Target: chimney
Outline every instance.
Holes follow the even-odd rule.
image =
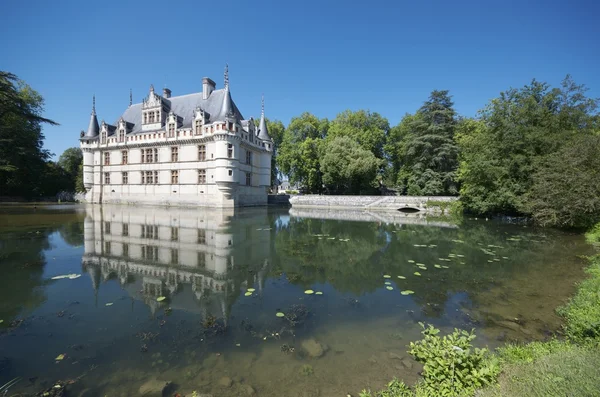
[[[170,98],[171,96],[171,90],[167,88],[163,88],[163,97],[166,98]]]
[[[214,81],[207,77],[203,77],[203,93],[202,97],[204,100],[208,99],[210,95],[215,89],[216,85]]]

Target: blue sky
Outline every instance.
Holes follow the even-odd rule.
[[[372,0],[367,2],[339,1],[170,1],[117,2],[113,1],[4,1],[0,28],[1,69],[15,73],[43,95],[46,101],[46,116],[60,122],[60,127],[45,127],[46,147],[58,155],[66,148],[78,145],[79,131],[88,127],[92,97],[95,93],[99,118],[113,124],[128,105],[130,87],[136,103],[147,95],[151,82],[160,91],[165,85],[176,95],[201,91],[202,77],[209,76],[222,88],[224,64],[229,64],[232,95],[245,117],[260,116],[260,95],[265,94],[267,116],[288,123],[291,118],[307,110],[321,117],[333,118],[344,109],[367,109],[381,113],[395,126],[406,112],[414,112],[434,89],[450,89],[458,112],[469,117],[501,91],[526,84],[533,78],[557,85],[567,73],[590,88],[589,95],[600,97],[600,22],[600,4],[592,1],[386,1]]]

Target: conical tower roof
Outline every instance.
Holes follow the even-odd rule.
[[[225,68],[224,79],[224,83],[225,83],[223,99],[220,111],[214,120],[217,121],[222,121],[231,120],[236,118],[234,107],[229,88],[228,64]]]
[[[264,113],[264,96],[262,97],[261,112],[261,118],[259,123],[259,127],[258,136],[261,140],[271,141],[270,135],[269,135],[267,126]]]
[[[86,134],[85,132],[85,137],[91,138],[99,135],[99,125],[96,114],[95,107],[95,95],[93,98],[93,103],[92,112],[90,118],[90,122]]]

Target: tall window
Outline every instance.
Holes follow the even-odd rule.
[[[198,160],[201,161],[205,161],[206,159],[206,146],[204,145],[199,145],[198,148]]]
[[[149,112],[149,123],[154,123],[154,121],[155,117],[154,112]]]
[[[174,123],[169,123],[168,128],[168,137],[174,137],[175,133],[175,127]]]
[[[125,131],[124,129],[120,129],[119,132],[119,142],[123,142],[125,137]]]
[[[146,149],[145,151],[146,159],[145,163],[152,163],[153,161],[153,150],[151,149]]]
[[[122,236],[126,237],[129,236],[129,224],[125,223],[123,223],[122,226]]]
[[[206,230],[204,229],[197,229],[197,243],[200,244],[206,244]]]
[[[206,184],[206,171],[205,169],[202,169],[198,170],[198,184]]]
[[[122,255],[124,258],[128,258],[129,256],[129,244],[123,244],[123,248]]]
[[[122,172],[122,183],[123,185],[127,185],[128,183],[128,172]]]
[[[179,253],[177,249],[171,249],[171,264],[178,264],[179,260]]]
[[[110,174],[109,172],[105,172],[104,175],[104,183],[107,185],[111,184],[110,183]]]
[[[205,252],[199,251],[197,254],[197,266],[200,268],[205,268],[206,266],[206,256]]]
[[[158,172],[159,171],[154,171],[154,184],[158,184],[159,183]]]
[[[156,122],[160,122],[160,111],[157,110],[156,113]]]
[[[101,134],[101,143],[106,143],[107,134],[104,130]]]
[[[247,152],[246,150],[246,164],[250,164],[251,166],[252,162],[252,152],[248,150]]]
[[[104,152],[104,165],[110,165],[110,152]]]
[[[171,173],[171,184],[178,184],[178,171],[176,170],[172,170]]]
[[[233,158],[233,145],[231,144],[227,144],[227,154],[228,158]]]
[[[171,241],[178,241],[179,239],[179,228],[177,227],[171,227]]]
[[[201,129],[202,125],[201,120],[195,120],[195,135],[200,135],[201,133]]]
[[[251,173],[247,173],[249,172],[245,173],[245,182],[246,186],[251,186]]]
[[[147,124],[148,122],[148,116],[146,112],[144,112],[143,115],[143,124]]]
[[[107,241],[105,241],[104,248],[104,254],[110,255],[111,253],[111,242]]]
[[[178,160],[178,147],[171,147],[171,162],[177,162]]]
[[[151,184],[155,183],[154,180],[153,175],[154,175],[153,171],[142,171],[142,184]]]
[[[128,164],[128,152],[129,151],[125,150],[121,152],[122,156],[122,164],[124,165]]]
[[[111,233],[111,223],[109,222],[105,222],[104,227],[104,232],[106,235],[110,235]]]
[[[142,171],[141,174],[141,182],[142,184],[146,184],[146,172]]]

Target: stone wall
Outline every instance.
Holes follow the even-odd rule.
[[[343,196],[321,195],[298,195],[290,198],[290,203],[293,208],[310,208],[333,209],[357,209],[373,211],[395,211],[402,210],[438,214],[444,211],[446,205],[440,205],[440,203],[447,203],[447,207],[459,197],[417,196]]]

